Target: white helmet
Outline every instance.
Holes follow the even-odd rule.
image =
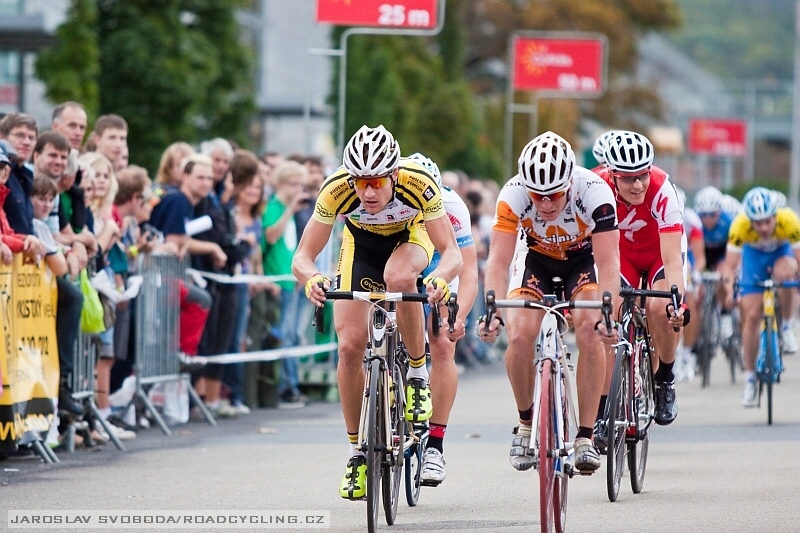
[[[779,208],[784,207],[787,205],[787,201],[786,196],[781,192],[776,190],[772,190],[775,196],[778,209]]]
[[[697,213],[719,213],[722,209],[722,194],[716,187],[710,186],[706,186],[701,189],[695,194],[694,203],[694,208]]]
[[[597,138],[593,144],[592,153],[594,157],[599,164],[606,164],[605,152],[609,139],[619,132],[616,130],[611,130],[604,133]]]
[[[635,132],[629,131],[619,131],[608,140],[605,153],[606,164],[613,170],[625,172],[637,172],[646,170],[652,165],[654,157],[654,150],[652,144],[645,136]]]
[[[531,140],[523,149],[518,161],[519,175],[525,185],[530,191],[544,195],[556,193],[567,189],[571,182],[573,172],[576,165],[575,155],[569,143],[557,134],[548,131]]]
[[[420,165],[429,172],[441,190],[443,185],[440,171],[437,164],[429,158],[418,152],[406,157],[410,160]]]
[[[399,145],[392,135],[381,125],[375,128],[371,128],[365,125],[360,128],[349,140],[343,151],[343,164],[348,173],[353,177],[372,176],[380,176],[390,173],[398,167],[400,156],[400,149]]]
[[[728,214],[732,217],[736,217],[740,213],[742,212],[742,207],[740,202],[736,198],[732,196],[727,194],[723,194],[720,202],[721,204],[722,211]]]
[[[742,202],[745,214],[751,221],[758,221],[766,219],[774,215],[778,209],[777,199],[773,191],[763,187],[756,187],[747,192]]]

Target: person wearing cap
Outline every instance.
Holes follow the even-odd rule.
[[[435,248],[441,253],[440,263],[424,280],[431,305],[449,296],[448,284],[461,271],[462,259],[452,227],[446,215],[440,190],[430,173],[418,164],[411,162],[400,163],[400,146],[391,133],[381,125],[376,127],[363,126],[349,140],[343,152],[343,165],[326,179],[316,201],[314,213],[303,234],[292,262],[292,270],[296,278],[305,285],[306,296],[317,306],[324,306],[326,290],[332,287],[332,280],[316,269],[314,262],[329,240],[336,217],[341,214],[346,218],[335,289],[345,291],[357,290],[400,292],[417,292],[416,278],[430,262]],[[367,302],[336,300],[334,304],[334,321],[339,341],[339,362],[337,373],[341,402],[350,449],[346,472],[340,487],[340,496],[349,499],[362,499],[366,492],[366,459],[363,451],[356,449],[363,394],[364,376],[363,357],[368,335],[368,325],[364,319],[371,304]],[[431,418],[432,407],[425,353],[422,309],[417,303],[400,303],[397,312],[397,322],[409,354],[406,420],[423,422]]]
[[[503,186],[498,197],[486,269],[485,288],[510,299],[541,300],[544,295],[556,293],[553,278],[562,278],[565,298],[571,300],[598,300],[602,292],[619,293],[619,234],[613,193],[608,185],[594,173],[576,164],[575,155],[569,143],[557,134],[548,131],[531,140],[523,149],[518,162],[518,173]],[[498,309],[487,329],[484,316],[479,323],[479,333],[484,341],[494,342],[501,326],[506,325],[509,342],[506,354],[506,365],[519,416],[519,424],[514,430],[510,456],[511,466],[520,471],[531,469],[535,461],[531,448],[534,385],[533,350],[544,312],[510,308]],[[616,335],[601,336],[595,325],[602,320],[600,310],[576,309],[571,311],[580,358],[576,379],[580,417],[574,445],[574,468],[589,475],[600,467],[600,456],[592,440],[594,423],[602,389],[605,351],[602,345],[616,341]]]

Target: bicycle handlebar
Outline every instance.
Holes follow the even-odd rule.
[[[670,291],[660,291],[644,289],[636,289],[632,287],[622,287],[620,290],[620,296],[626,299],[632,299],[638,297],[661,298],[670,299],[674,311],[678,309],[680,305],[681,296],[676,285],[672,285]],[[681,328],[673,327],[673,332],[679,332]],[[669,303],[667,306],[667,313],[668,311]]]
[[[484,331],[488,334],[488,328],[498,308],[519,308],[538,309],[546,311],[555,311],[561,309],[599,309],[603,311],[603,316],[607,331],[611,331],[612,294],[608,291],[605,291],[602,296],[602,300],[558,300],[555,295],[545,295],[543,301],[529,300],[496,300],[494,291],[492,290],[486,292],[486,313]]]

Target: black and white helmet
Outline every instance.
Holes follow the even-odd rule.
[[[608,140],[605,153],[606,163],[611,170],[623,172],[639,172],[649,169],[652,165],[654,157],[654,149],[649,140],[643,135],[630,131],[620,131]]]
[[[548,195],[565,190],[569,187],[576,164],[575,154],[567,141],[555,133],[548,131],[531,140],[523,149],[518,161],[519,175],[526,187],[532,192],[544,195]]]
[[[441,190],[443,185],[440,171],[438,165],[431,159],[421,153],[417,152],[407,157],[407,159],[416,162],[429,172]]]
[[[381,125],[373,128],[363,125],[349,140],[343,151],[343,165],[349,174],[354,177],[369,176],[380,176],[390,173],[398,167],[400,156],[400,149],[399,145],[392,135]]]

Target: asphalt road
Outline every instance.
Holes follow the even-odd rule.
[[[35,460],[14,459],[0,464],[0,529],[7,528],[7,510],[36,509],[65,510],[329,510],[332,531],[366,531],[366,503],[341,500],[337,491],[347,457],[347,445],[338,404],[317,403],[298,410],[263,409],[233,421],[223,420],[216,429],[196,421],[176,428],[174,437],[166,437],[156,429],[143,430],[123,454],[109,446],[60,455],[60,465],[45,465]],[[721,356],[714,360],[711,388],[701,389],[697,381],[677,384],[680,415],[673,425],[653,429],[644,492],[634,496],[625,480],[617,503],[610,503],[606,497],[605,465],[593,476],[570,481],[568,530],[574,532],[718,532],[800,531],[800,461],[794,447],[800,444],[800,354],[786,359],[786,370],[776,391],[775,424],[767,427],[765,409],[745,409],[739,405],[741,385],[729,385]],[[503,367],[499,364],[467,371],[461,378],[459,393],[445,440],[448,479],[438,488],[424,488],[417,508],[410,508],[401,500],[396,524],[385,531],[538,531],[538,490],[536,472],[515,472],[507,458],[516,413]]]

